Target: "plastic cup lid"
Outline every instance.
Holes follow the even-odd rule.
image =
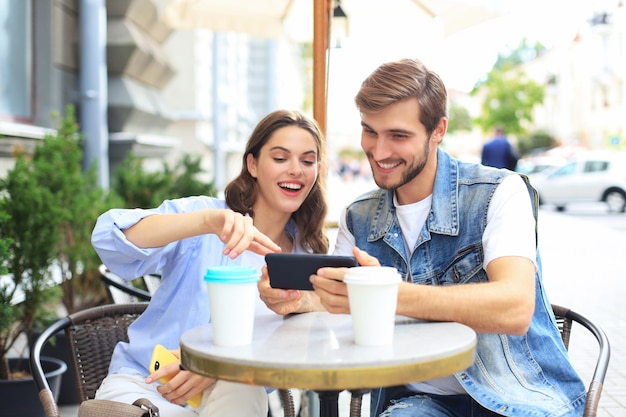
[[[254,266],[218,266],[208,268],[204,277],[204,281],[215,283],[238,283],[257,282],[260,278],[260,274]]]

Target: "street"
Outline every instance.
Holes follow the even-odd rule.
[[[623,213],[612,213],[607,210],[607,206],[603,203],[578,203],[567,206],[566,210],[560,213],[566,216],[577,218],[581,220],[586,220],[617,230],[626,232],[626,215]],[[548,211],[554,211],[554,208],[546,206],[543,210]]]

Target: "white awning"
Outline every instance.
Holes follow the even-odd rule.
[[[156,0],[163,22],[176,29],[194,29],[205,28],[214,31],[247,33],[254,36],[274,38],[285,36],[301,41],[313,41],[313,2],[326,0]],[[492,0],[341,0],[341,6],[351,20],[368,15],[382,23],[393,24],[394,16],[406,18],[405,14],[410,7],[416,15],[425,15],[433,19],[440,19],[446,34],[454,33],[502,14],[505,2]],[[376,21],[372,21],[372,29],[377,27]],[[337,2],[328,0],[331,7]]]

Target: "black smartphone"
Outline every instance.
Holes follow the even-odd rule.
[[[265,256],[271,287],[283,289],[313,290],[313,286],[309,281],[309,276],[315,274],[318,269],[324,267],[354,267],[358,265],[356,259],[351,256],[343,256],[319,254],[270,253]]]

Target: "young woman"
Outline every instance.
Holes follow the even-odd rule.
[[[180,337],[187,330],[210,322],[207,288],[202,280],[207,267],[219,265],[252,265],[261,270],[264,264],[264,255],[270,252],[304,252],[327,253],[328,240],[324,232],[324,221],[327,209],[324,186],[319,175],[325,167],[324,142],[317,123],[299,112],[282,110],[271,113],[258,123],[247,143],[241,173],[225,188],[225,200],[200,196],[165,201],[155,209],[112,209],[99,217],[92,236],[92,243],[103,262],[113,272],[129,280],[148,273],[161,273],[162,282],[145,312],[129,328],[129,343],[120,343],[114,351],[108,375],[97,392],[97,398],[131,403],[142,397],[150,399],[168,417],[220,416],[231,417],[267,416],[268,401],[265,388],[211,379],[180,370],[177,363],[163,367],[150,375],[148,369],[154,344],[161,344],[174,351],[178,348]],[[202,391],[201,405],[196,410],[184,403]],[[258,312],[270,310],[259,300],[256,307]],[[165,376],[173,378],[163,385],[155,381]]]

